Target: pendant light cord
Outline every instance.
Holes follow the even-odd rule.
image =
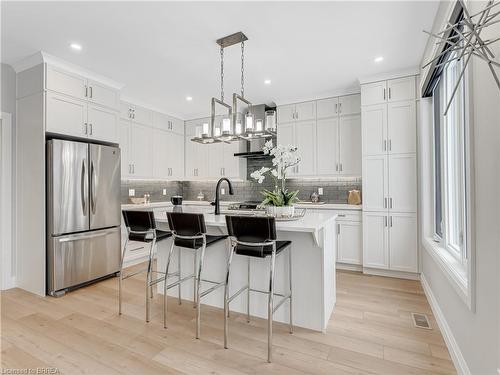
[[[224,102],[224,48],[221,44],[220,52],[221,60],[221,101]]]
[[[241,45],[241,95],[244,99],[244,40],[242,36]]]

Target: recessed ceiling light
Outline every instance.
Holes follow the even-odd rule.
[[[383,56],[379,56],[375,58],[374,61],[374,62],[378,63],[383,61],[384,59],[384,57]]]
[[[82,46],[79,44],[75,43],[71,43],[70,46],[73,50],[77,51],[81,51],[82,50]]]
[[[188,101],[192,101],[193,98],[190,96],[186,96],[186,100]]]
[[[264,82],[265,85],[270,85],[271,84],[271,80],[270,79],[266,79]]]

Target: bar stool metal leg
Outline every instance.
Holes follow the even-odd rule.
[[[179,246],[178,251],[178,280],[179,284],[178,289],[178,302],[180,306],[182,304],[181,293],[181,253],[181,249]]]
[[[150,322],[150,295],[151,283],[152,269],[153,251],[155,244],[156,240],[154,237],[152,241],[151,241],[148,265],[147,271],[146,284],[146,322]]]
[[[247,323],[251,322],[250,321],[250,278],[250,266],[251,268],[250,261],[250,257],[248,257],[247,262],[248,262],[247,267],[247,288],[248,286],[247,293]]]
[[[163,320],[164,328],[167,328],[166,322],[167,310],[167,280],[170,264],[171,259],[173,251],[175,245],[175,241],[173,239],[172,242],[168,256],[165,269],[165,277],[163,291]]]
[[[234,247],[232,244],[229,248],[229,253],[227,259],[227,263],[225,283],[224,296],[224,348],[227,349],[228,347],[228,323],[229,301],[229,288],[228,284],[232,259],[234,251]]]
[[[122,291],[123,271],[123,267],[124,257],[125,257],[129,234],[127,234],[127,236],[122,252],[122,254],[120,262],[119,283],[119,315],[123,314],[122,313]]]
[[[196,308],[196,303],[197,299],[196,295],[197,291],[197,278],[196,274],[197,264],[197,259],[198,251],[196,250],[194,250],[193,257],[193,276],[194,274],[193,281],[193,308]]]
[[[204,256],[206,247],[206,241],[204,237],[203,245],[201,249],[201,253],[200,255],[198,271],[197,280],[196,307],[197,305],[196,318],[196,339],[199,339],[200,335],[201,327],[201,305],[200,301],[201,301],[200,295],[201,277],[202,269],[204,260]]]
[[[273,246],[273,252],[271,257],[270,266],[269,294],[268,307],[268,362],[271,363],[272,359],[272,341],[273,331],[272,333],[273,325],[273,314],[274,280],[274,270],[275,266],[276,248],[274,243]]]
[[[292,248],[293,247],[289,246],[289,295],[289,331],[292,335],[293,331],[293,327],[292,310],[293,307],[292,302]]]

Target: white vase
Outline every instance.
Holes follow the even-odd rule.
[[[266,213],[271,216],[279,218],[284,217],[293,217],[294,213],[294,206],[275,206],[270,205],[266,206]]]

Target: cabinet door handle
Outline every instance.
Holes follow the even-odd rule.
[[[388,142],[389,147],[389,151],[392,151],[392,141],[390,138]]]
[[[384,208],[387,208],[387,199],[385,196],[384,201]]]
[[[340,170],[339,169],[338,163],[336,163],[336,171]]]
[[[90,98],[93,98],[93,89],[91,85],[90,88]]]
[[[387,142],[385,139],[383,142],[383,150],[386,151],[387,151]]]
[[[90,135],[93,135],[93,124],[91,123],[89,124],[90,130]]]
[[[389,86],[388,93],[388,99],[391,99],[391,89]]]
[[[383,92],[383,100],[386,100],[386,90],[384,87]]]
[[[88,124],[86,123],[84,123],[84,134],[87,135],[88,133]]]
[[[339,103],[339,113],[342,113],[342,103]]]
[[[392,216],[389,217],[390,221],[390,227],[394,226],[393,225]]]
[[[337,224],[337,234],[340,234],[340,224]]]
[[[335,107],[335,112],[337,115],[338,111],[338,105],[336,102]]]
[[[392,196],[389,200],[389,208],[392,209],[393,207],[393,201]]]
[[[387,216],[384,216],[384,227],[387,227]]]
[[[87,97],[88,95],[88,86],[85,86],[85,95],[83,96]]]
[[[344,164],[340,163],[340,170],[342,173],[343,169],[343,165]]]

